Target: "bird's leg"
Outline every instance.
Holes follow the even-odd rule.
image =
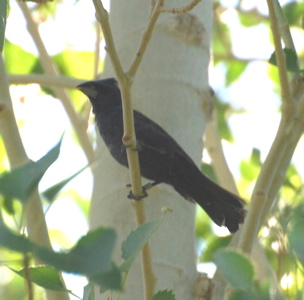
[[[147,191],[149,189],[155,186],[161,182],[158,181],[153,181],[155,182],[150,182],[146,183],[143,187],[143,189]]]
[[[130,199],[137,200],[142,200],[140,199],[144,198],[148,196],[147,190],[160,183],[161,182],[155,181],[153,182],[149,182],[147,183],[142,187],[143,191],[143,195],[139,196],[141,197],[135,197],[132,192],[133,191],[130,191],[127,197]],[[126,187],[131,187],[131,184],[127,184]]]

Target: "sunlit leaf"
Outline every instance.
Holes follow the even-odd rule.
[[[245,70],[248,64],[249,63],[239,60],[235,60],[227,62],[226,84],[227,85],[229,85],[238,79],[242,74]]]
[[[245,11],[245,12],[240,10],[238,13],[238,17],[240,21],[241,25],[245,26],[246,27],[250,27],[258,25],[265,20],[265,17],[257,12],[256,10],[249,11]]]
[[[37,68],[36,67],[39,63],[37,57],[36,57],[32,54],[24,50],[19,46],[12,43],[7,40],[5,41],[4,52],[4,56],[6,67],[8,73],[23,74],[33,73],[34,72],[34,68],[36,68],[35,72],[36,73],[38,73],[38,69],[42,70],[40,69],[42,68]]]
[[[55,55],[53,58],[60,70],[63,75],[76,77],[81,78],[91,78],[93,73],[94,59],[94,52],[65,50],[59,54]]]

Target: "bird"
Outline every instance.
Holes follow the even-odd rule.
[[[246,215],[245,204],[244,200],[223,188],[205,176],[190,157],[174,139],[160,126],[152,120],[137,110],[133,110],[134,121],[134,125],[136,137],[141,176],[152,181],[151,186],[163,183],[170,185],[185,199],[198,204],[218,226],[226,226],[231,233],[236,232],[244,221]],[[99,132],[104,142],[114,159],[123,166],[128,167],[126,148],[123,143],[122,139],[124,131],[123,123],[122,99],[118,83],[115,78],[108,78],[106,79],[87,81],[77,86],[78,89],[89,98],[95,118]]]

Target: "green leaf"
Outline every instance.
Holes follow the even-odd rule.
[[[250,159],[252,163],[259,167],[262,165],[261,156],[260,150],[255,148],[252,149],[251,157]]]
[[[4,50],[4,56],[6,68],[8,73],[17,74],[27,74],[32,73],[35,67],[35,66],[39,65],[38,59],[32,54],[23,50],[20,46],[13,44],[7,40],[5,41]],[[38,68],[35,69],[37,69],[35,73],[37,73]],[[41,66],[40,69],[41,71]]]
[[[122,279],[121,272],[118,267],[113,264],[112,265],[111,269],[108,270],[104,272],[90,276],[88,278],[98,284],[101,288],[101,293],[109,289],[114,290],[122,290]]]
[[[121,274],[119,269],[111,262],[111,258],[116,239],[116,234],[114,230],[100,227],[95,230],[90,232],[79,240],[75,247],[65,253],[59,253],[32,243],[28,238],[18,235],[12,233],[2,222],[0,225],[0,245],[7,248],[18,252],[25,253],[31,252],[42,261],[57,269],[72,273],[84,274],[102,287],[109,289],[121,290]],[[55,273],[54,273],[50,267],[43,269],[33,269],[33,281],[36,283],[49,289],[59,290],[62,288]],[[47,283],[50,286],[46,287]]]
[[[218,179],[214,170],[213,166],[209,164],[205,163],[202,163],[201,167],[201,171],[213,181],[217,183],[218,183]]]
[[[64,50],[64,51],[54,56],[53,55],[53,59],[57,65],[60,71],[63,75],[81,78],[90,78],[93,70],[92,66],[94,65],[94,52],[80,51]]]
[[[13,233],[7,228],[3,222],[2,218],[0,216],[0,246],[2,246],[11,250],[23,253],[27,253],[31,251],[32,251],[33,246],[29,240],[25,237],[20,235],[17,235]]]
[[[163,291],[158,291],[152,298],[152,300],[176,300],[176,298],[173,292],[174,291],[168,290],[161,290]]]
[[[0,193],[7,199],[6,207],[9,212],[12,206],[10,206],[8,201],[12,201],[13,198],[19,199],[22,202],[26,202],[28,198],[37,186],[40,180],[46,171],[53,162],[58,158],[60,149],[61,139],[60,142],[43,157],[36,162],[30,162],[20,167],[15,169],[10,172],[4,173],[0,178]]]
[[[44,262],[58,269],[71,273],[76,273],[90,275],[98,274],[110,270],[112,265],[111,258],[116,240],[116,233],[113,229],[103,228],[101,227],[90,232],[81,238],[75,246],[67,253],[57,253],[49,249],[37,246],[33,249],[33,253]]]
[[[296,52],[291,49],[286,48],[284,49],[283,50],[285,55],[286,65],[287,70],[291,72],[298,72],[300,71],[298,65],[298,60]],[[269,63],[273,65],[277,66],[276,56],[275,55],[275,51],[271,56],[269,60]]]
[[[238,79],[242,74],[245,70],[248,64],[246,62],[238,60],[232,60],[234,61],[229,61],[227,64],[226,84],[227,85],[229,85]]]
[[[242,255],[234,251],[230,250],[220,250],[214,255],[215,261],[220,272],[228,283],[234,288],[248,289],[252,286],[254,274],[254,269],[249,259]]]
[[[84,167],[71,176],[52,186],[43,192],[42,194],[46,199],[49,202],[53,202],[56,197],[62,188],[69,182],[76,177],[88,167],[90,165],[88,165]]]
[[[32,267],[28,268],[28,273],[29,271],[31,281],[38,285],[42,287],[50,290],[61,291],[68,291],[63,284],[61,279],[60,274],[57,270],[49,266],[40,266],[36,267]],[[26,273],[24,268],[18,271],[11,268],[10,267],[11,270],[19,275],[24,278],[25,278]]]
[[[135,230],[131,232],[127,238],[122,244],[122,256],[126,261],[120,266],[120,270],[125,272],[129,271],[131,267],[133,262],[138,255],[142,249],[147,243],[150,238],[159,225],[162,219],[157,220],[146,223],[140,226]]]
[[[256,175],[254,171],[254,169],[251,165],[251,164],[245,161],[241,161],[239,168],[240,168],[240,172],[242,177],[248,181],[251,182],[256,179]]]
[[[2,54],[4,44],[5,30],[6,26],[7,12],[8,5],[7,0],[0,0],[0,51]]]
[[[288,25],[293,25],[297,26],[300,25],[302,14],[303,16],[304,7],[304,3],[301,1],[297,2],[291,2],[283,6],[285,7],[281,8],[283,9],[284,17],[285,15],[287,22],[290,24]]]
[[[232,238],[232,235],[228,235],[230,236],[222,237],[212,237],[207,243],[206,249],[204,251],[200,259],[201,262],[210,262],[214,260],[214,254],[220,249],[222,249],[228,246]]]
[[[293,251],[295,252],[302,263],[303,265],[304,263],[304,242],[303,238],[304,226],[304,219],[302,218],[297,220],[296,220],[288,234],[290,246]]]
[[[265,17],[253,10],[251,11],[247,11],[245,12],[241,10],[238,10],[238,17],[240,21],[241,25],[242,25],[245,27],[250,27],[254,26],[259,25],[265,20]]]

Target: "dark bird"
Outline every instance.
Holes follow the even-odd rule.
[[[236,232],[239,228],[239,224],[243,223],[246,213],[243,200],[235,195],[227,191],[206,177],[186,153],[168,133],[153,121],[138,111],[134,110],[134,121],[141,175],[146,178],[153,181],[152,186],[162,182],[171,185],[182,196],[186,199],[199,204],[216,224],[220,226],[226,226],[230,232]],[[109,79],[85,82],[77,86],[78,89],[88,96],[91,102],[100,134],[113,157],[123,166],[128,167],[127,155],[125,147],[122,142],[123,132],[123,126],[122,103],[120,90],[117,82],[113,77]]]

